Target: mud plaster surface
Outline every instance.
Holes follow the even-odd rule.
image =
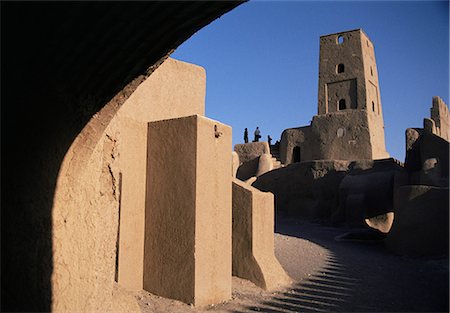
[[[283,267],[296,282],[291,288],[274,292],[266,292],[247,281],[233,277],[233,290],[232,301],[204,308],[196,308],[177,301],[161,298],[142,291],[134,294],[143,312],[251,312],[376,312],[401,311],[405,312],[448,311],[448,258],[428,259],[411,259],[399,257],[387,252],[382,242],[338,242],[334,238],[353,230],[348,228],[337,228],[291,220],[278,221],[275,242],[276,255]]]

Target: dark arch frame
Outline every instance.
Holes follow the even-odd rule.
[[[69,2],[51,3],[1,2],[2,72],[2,88],[7,80],[8,91],[2,93],[2,139],[3,145],[2,172],[2,256],[1,311],[52,311],[53,236],[52,221],[53,200],[60,168],[66,154],[75,139],[95,114],[104,109],[104,117],[92,131],[93,141],[120,107],[145,78],[149,76],[172,51],[201,28],[242,3],[242,1],[206,2],[128,2]],[[27,290],[27,296],[23,298],[23,290]],[[95,144],[87,141],[87,146]]]
[[[292,163],[296,163],[301,162],[301,147],[299,146],[295,146],[292,151]]]

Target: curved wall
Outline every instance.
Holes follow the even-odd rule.
[[[102,184],[116,187],[114,140],[106,139],[102,135],[120,107],[132,93],[171,51],[197,31],[242,2],[141,2],[132,4],[96,2],[26,3],[2,2],[1,18],[2,58],[2,262],[2,311],[8,311],[105,310],[111,305],[113,288],[110,284],[111,264],[103,266],[100,260],[106,258],[115,259],[115,245],[108,239],[111,229],[117,228],[117,189],[102,190]],[[74,274],[55,265],[64,263],[65,255],[79,261],[79,271]],[[64,284],[77,284],[81,281],[86,282],[79,286],[72,286],[76,291],[66,300]],[[82,286],[88,286],[92,292],[87,298]],[[63,197],[65,205],[58,209],[59,197]],[[97,184],[83,184],[94,178],[98,180]],[[105,166],[98,168],[94,165],[100,159]],[[55,200],[55,189],[59,193]]]

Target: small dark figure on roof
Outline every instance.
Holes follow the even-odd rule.
[[[256,129],[254,133],[254,142],[259,142],[259,140],[261,137],[259,127],[256,127]]]
[[[271,139],[270,135],[268,135],[268,143],[270,147],[271,145],[272,137]]]
[[[249,129],[245,128],[244,133],[244,142],[247,143],[248,143],[248,130]]]

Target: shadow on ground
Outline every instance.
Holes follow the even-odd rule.
[[[322,312],[339,311],[343,304],[350,301],[354,289],[359,287],[359,280],[351,277],[343,264],[342,264],[335,258],[329,258],[326,265],[319,274],[314,275],[300,283],[298,283],[290,290],[280,294],[268,301],[265,301],[257,306],[249,307],[248,310],[259,312]]]
[[[255,305],[247,305],[234,313],[251,312],[272,312],[276,313],[297,312],[448,312],[449,306],[449,297],[448,258],[434,259],[409,259],[391,254],[385,248],[382,239],[342,241],[334,240],[343,237],[352,229],[341,227],[332,227],[290,220],[281,220],[277,222],[276,232],[283,236],[288,236],[299,242],[296,258],[296,266],[300,267],[309,262],[320,264],[314,272],[309,275],[289,273],[296,282],[289,290],[277,293]],[[321,257],[313,256],[302,249],[306,241],[312,242],[326,249],[327,253]],[[280,257],[280,262],[285,267]]]

